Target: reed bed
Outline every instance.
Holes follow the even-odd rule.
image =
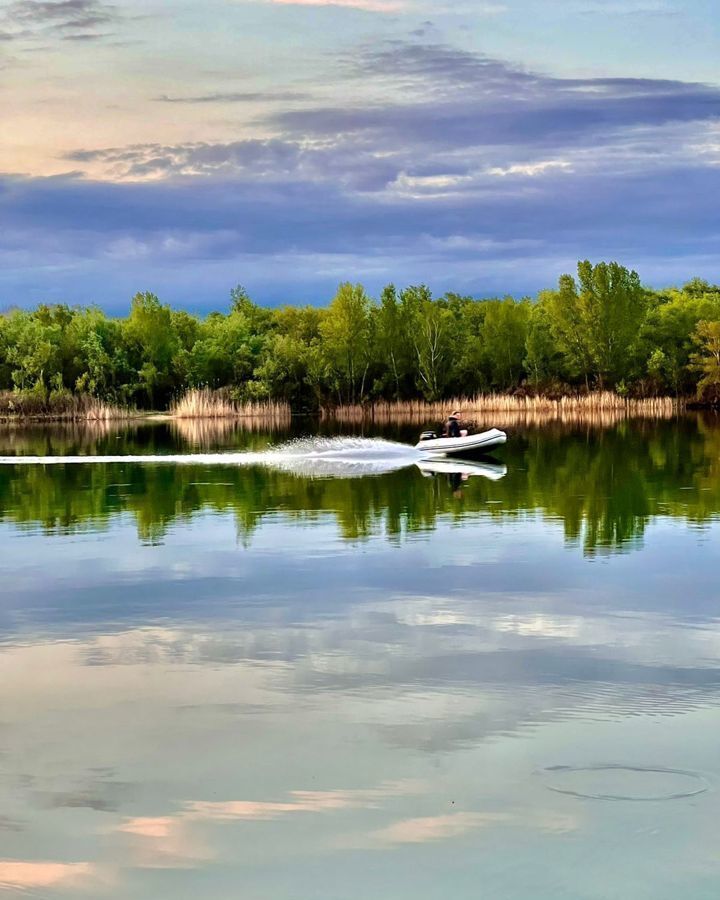
[[[291,409],[287,403],[272,401],[254,401],[240,402],[235,400],[224,391],[214,391],[207,389],[192,389],[171,404],[169,411],[171,416],[177,419],[255,419],[266,424],[289,423],[291,418]]]
[[[628,417],[667,418],[674,416],[684,407],[683,402],[669,397],[636,399],[622,397],[612,392],[600,392],[583,395],[565,396],[558,399],[542,396],[487,394],[464,398],[456,397],[436,402],[427,402],[422,400],[387,402],[363,405],[352,405],[321,409],[321,418],[348,423],[374,422],[380,424],[401,422],[418,423],[445,419],[452,410],[459,410],[466,419],[492,413],[494,419],[505,421],[509,419],[545,421],[549,419],[570,420],[604,419],[614,421]]]
[[[29,393],[0,391],[0,421],[12,422],[17,420],[28,421],[85,422],[108,422],[126,420],[136,415],[135,411],[125,407],[116,406],[86,395],[76,395],[66,394],[44,397]]]

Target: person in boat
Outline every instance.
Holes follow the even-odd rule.
[[[445,436],[451,438],[457,438],[461,437],[460,418],[460,411],[456,411],[450,414],[444,428]]]

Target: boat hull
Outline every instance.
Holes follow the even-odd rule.
[[[506,432],[493,428],[488,431],[456,438],[438,438],[420,441],[415,448],[422,453],[423,457],[434,458],[467,453],[482,453],[507,442]]]

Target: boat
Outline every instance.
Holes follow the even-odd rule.
[[[438,437],[434,431],[426,431],[421,434],[420,439],[415,448],[422,453],[423,457],[431,458],[470,453],[483,453],[506,442],[507,434],[495,427],[487,431],[475,434],[465,434],[458,437]]]

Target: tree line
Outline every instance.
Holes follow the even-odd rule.
[[[241,286],[231,290],[229,311],[199,316],[165,305],[152,293],[137,293],[125,318],[110,317],[99,308],[41,304],[31,311],[12,309],[0,316],[0,389],[49,399],[83,394],[116,404],[160,409],[191,387],[223,389],[239,400],[281,400],[298,409],[386,400],[437,399],[492,391],[540,393],[554,395],[609,388],[629,396],[691,395],[712,403],[720,400],[720,287],[695,278],[680,288],[655,291],[643,286],[637,273],[615,263],[581,261],[576,276],[562,275],[556,289],[542,291],[534,298],[477,299],[450,292],[436,299],[425,284],[398,289],[391,283],[373,300],[360,284],[342,283],[328,306],[264,307],[253,302]]]

